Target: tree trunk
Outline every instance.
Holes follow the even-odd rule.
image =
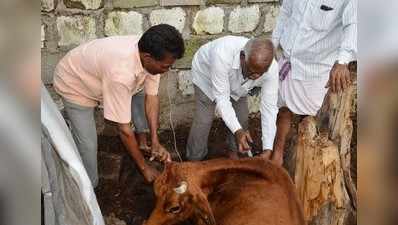
[[[353,123],[350,117],[351,112],[355,104],[356,90],[356,74],[352,73],[353,84],[345,92],[338,94],[334,94],[329,91],[326,96],[322,106],[316,117],[307,116],[298,124],[297,133],[292,139],[290,146],[290,155],[286,161],[288,170],[289,170],[296,184],[299,196],[303,203],[305,218],[309,225],[351,225],[356,224],[357,191],[351,175],[351,147],[350,145],[353,132]]]

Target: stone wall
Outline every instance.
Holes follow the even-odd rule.
[[[160,94],[161,98],[161,125],[164,129],[169,127],[169,110],[172,109],[172,115],[175,125],[191,121],[193,109],[193,91],[190,70],[192,56],[199,47],[209,41],[225,35],[261,36],[270,37],[279,9],[279,0],[273,0],[41,0],[42,62],[42,79],[51,92],[53,71],[56,64],[69,50],[84,42],[92,39],[115,35],[141,34],[152,25],[166,23],[174,26],[182,33],[186,43],[186,52],[184,58],[177,61],[173,69],[167,74],[162,77]],[[258,111],[258,98],[250,98],[249,105],[251,113]],[[57,100],[57,96],[53,92],[53,97]]]

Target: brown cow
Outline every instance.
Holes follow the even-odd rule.
[[[221,159],[199,162],[169,163],[165,168],[163,172],[155,181],[154,188],[157,199],[156,205],[145,225],[172,225],[189,219],[200,225],[305,225],[302,208],[296,193],[295,187],[285,170],[272,164],[267,160],[258,157],[237,160]]]

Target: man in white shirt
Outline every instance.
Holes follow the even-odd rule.
[[[187,160],[201,160],[206,156],[208,151],[207,146],[208,136],[216,110],[231,132],[228,138],[229,147],[232,152],[231,157],[236,158],[238,149],[241,153],[250,150],[251,137],[248,130],[248,112],[247,96],[254,87],[261,87],[261,102],[262,150],[264,150],[263,157],[270,157],[276,131],[277,100],[278,94],[278,66],[274,56],[274,48],[271,41],[254,38],[250,39],[243,37],[227,36],[215,40],[204,45],[195,53],[192,63],[192,72],[195,91],[196,110],[187,145]]]
[[[283,161],[283,153],[287,134],[288,134],[293,113],[300,115],[316,115],[321,106],[328,87],[334,92],[339,92],[347,87],[350,83],[349,71],[347,65],[351,61],[355,60],[357,52],[357,0],[284,0],[280,12],[272,38],[275,47],[283,50],[280,58],[279,56],[280,77],[278,107],[280,107],[277,123],[277,131],[274,149],[271,159],[281,165]]]

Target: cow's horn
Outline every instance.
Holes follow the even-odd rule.
[[[186,192],[187,188],[187,182],[183,181],[182,181],[178,187],[174,188],[174,191],[178,194],[182,194]]]

